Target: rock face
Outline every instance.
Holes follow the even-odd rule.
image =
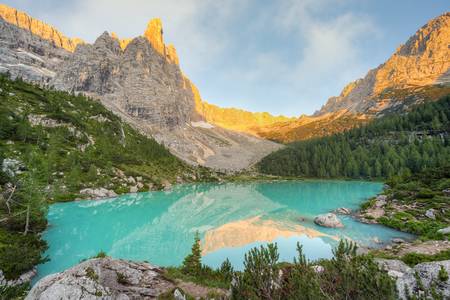
[[[207,122],[229,129],[252,134],[258,136],[263,127],[270,127],[277,123],[292,122],[298,118],[290,118],[283,116],[274,116],[266,112],[259,112],[255,113],[235,108],[222,108],[204,101],[198,101],[196,104],[196,109],[198,113],[204,117]]]
[[[433,286],[436,292],[442,294],[444,300],[450,297],[450,279],[448,278],[444,281],[438,276],[441,267],[448,273],[450,273],[450,260],[434,262],[421,263],[411,268],[399,260],[377,259],[377,263],[388,272],[388,274],[396,280],[396,284],[400,299],[409,299],[407,291],[410,293],[421,294],[420,285],[417,281],[416,276],[418,276],[424,288],[428,290]]]
[[[73,52],[78,44],[85,43],[80,39],[76,38],[72,39],[65,36],[55,28],[39,20],[33,18],[27,15],[26,13],[18,11],[15,9],[7,6],[3,4],[0,4],[0,17],[7,22],[16,26],[22,28],[43,39],[48,41],[53,44],[57,47],[64,48],[65,50]]]
[[[318,113],[319,114],[334,112],[344,109],[350,112],[377,115],[388,109],[403,104],[388,96],[382,96],[386,90],[396,90],[438,84],[450,83],[450,52],[448,47],[450,39],[450,14],[448,12],[428,22],[421,28],[384,63],[375,69],[369,71],[365,77],[349,84],[345,87],[340,96],[330,98]]]
[[[190,123],[191,118],[195,118],[193,97],[191,89],[186,84],[178,65],[169,63],[164,55],[160,55],[159,51],[165,51],[155,49],[147,38],[139,37],[132,40],[123,51],[120,46],[119,41],[105,32],[97,39],[93,45],[87,44],[78,46],[74,53],[60,66],[56,75],[49,83],[58,89],[81,92],[95,97],[99,97],[110,106],[115,106],[130,116],[139,121],[158,128],[170,129],[181,128]],[[150,22],[149,27],[154,23]]]
[[[376,68],[369,71],[365,77],[354,81],[346,85],[339,96],[329,98],[325,105],[312,116],[304,116],[292,121],[279,122],[258,128],[256,132],[259,136],[278,141],[289,142],[327,135],[346,130],[388,113],[408,110],[411,106],[431,100],[436,100],[450,93],[450,52],[448,47],[450,39],[450,13],[448,12],[428,22],[421,28],[384,63]]]
[[[26,300],[75,299],[154,299],[176,286],[162,276],[162,269],[151,265],[147,263],[138,263],[122,260],[114,260],[110,258],[101,258],[86,261],[63,272],[50,275],[37,282],[27,296]]]
[[[32,34],[27,30],[9,23],[4,19],[4,15],[0,14],[0,68],[0,72],[5,72],[9,71],[13,77],[20,76],[25,80],[42,84],[46,84],[51,78],[55,76],[57,66],[66,58],[70,55],[70,52],[57,46],[50,41],[44,39],[37,35]],[[3,4],[3,9],[5,11]]]
[[[181,72],[175,48],[171,45],[166,46],[163,39],[162,23],[159,19],[151,20],[142,36],[131,39],[120,39],[114,34],[103,33],[93,44],[80,43],[73,39],[66,38],[52,27],[34,19],[21,12],[3,5],[0,11],[0,72],[10,72],[13,77],[20,76],[27,80],[67,91],[85,94],[102,101],[105,106],[141,132],[151,136],[169,148],[173,154],[192,164],[199,164],[218,169],[229,170],[238,170],[247,167],[282,146],[250,135],[234,132],[208,123],[197,106],[203,103],[198,90]],[[205,123],[209,126],[196,126],[200,122]]]
[[[340,228],[344,227],[344,226],[335,214],[331,213],[326,214],[318,215],[319,216],[315,217],[314,222],[318,225],[326,227],[335,228]]]

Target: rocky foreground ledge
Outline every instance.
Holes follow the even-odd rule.
[[[50,275],[45,277],[36,283],[25,299],[30,300],[78,299],[82,300],[93,299],[118,299],[122,300],[133,299],[156,299],[162,295],[169,295],[169,299],[182,300],[186,299],[183,290],[195,297],[206,299],[208,294],[212,292],[219,295],[225,292],[221,290],[203,287],[190,283],[171,280],[165,277],[163,269],[145,262],[134,262],[106,257],[87,260],[63,272]]]
[[[164,276],[164,269],[145,262],[134,262],[106,257],[87,260],[63,272],[50,275],[40,280],[29,293],[25,300],[79,299],[83,300],[92,299],[165,299],[186,300],[188,295],[197,299],[213,299],[210,295],[215,295],[215,299],[229,299],[230,295],[228,291],[215,288],[208,288],[192,283],[169,279]],[[395,280],[399,294],[399,299],[407,299],[408,292],[417,292],[423,288],[428,289],[432,288],[446,299],[450,299],[450,278],[441,278],[440,270],[445,270],[446,275],[450,273],[450,260],[424,263],[419,264],[412,268],[408,266],[401,261],[392,259],[375,259],[379,266],[387,272]],[[317,268],[316,272],[323,272],[323,268]]]

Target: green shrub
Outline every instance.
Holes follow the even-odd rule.
[[[448,273],[442,265],[441,264],[440,269],[438,275],[438,279],[443,282],[445,282],[449,279],[449,275]]]
[[[404,255],[401,259],[404,262],[410,266],[414,266],[417,264],[425,262],[437,261],[448,260],[450,259],[450,248],[449,250],[445,250],[440,252],[433,255],[429,255],[416,253],[409,253]]]
[[[236,285],[233,286],[233,299],[279,299],[279,295],[280,291],[277,287],[276,282],[278,282],[279,271],[278,262],[279,256],[277,246],[276,244],[268,244],[266,247],[262,246],[259,248],[253,248],[245,255],[244,262],[244,272],[236,276]]]
[[[0,268],[3,272],[6,279],[10,280],[18,278],[22,274],[32,269],[35,265],[47,261],[47,259],[40,256],[47,248],[46,242],[41,239],[40,236],[33,234],[24,235],[21,233],[9,232],[0,228]]]
[[[338,247],[333,251],[334,257],[330,260],[321,260],[313,264],[305,259],[300,245],[297,246],[298,256],[293,263],[283,267],[278,263],[278,255],[276,246],[271,244],[266,247],[252,249],[245,257],[245,269],[243,273],[237,276],[237,283],[232,290],[232,299],[239,299],[333,299],[339,300],[350,299],[397,299],[395,283],[386,272],[381,270],[370,256],[356,256],[356,245],[345,241],[340,241]],[[323,271],[314,271],[317,264],[323,267]]]
[[[0,299],[17,300],[15,299],[20,300],[25,298],[28,293],[30,289],[30,284],[26,283],[28,284],[24,284],[16,286],[0,286]]]
[[[219,270],[220,273],[223,277],[225,281],[227,281],[231,282],[232,278],[233,278],[234,270],[228,258],[221,264],[221,266]]]
[[[94,281],[98,281],[99,278],[98,273],[97,275],[92,267],[88,267],[85,269],[86,275],[86,276]]]
[[[430,199],[434,197],[434,194],[432,190],[428,188],[422,188],[417,194],[417,198],[428,199]]]
[[[108,257],[106,253],[107,252],[105,252],[101,250],[96,256],[93,257],[96,258],[104,258]]]
[[[363,210],[366,210],[374,206],[376,201],[376,199],[374,198],[371,199],[362,203],[360,207],[362,211]]]
[[[127,278],[123,273],[117,272],[116,271],[117,278],[117,282],[123,285],[125,285],[129,283]]]

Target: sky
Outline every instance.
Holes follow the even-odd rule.
[[[276,115],[298,116],[302,114],[310,114],[321,107],[329,97],[339,95],[345,84],[364,76],[368,70],[382,63],[418,29],[432,19],[450,10],[449,0],[241,0],[39,0],[6,0],[2,2],[25,12],[54,26],[69,37],[79,37],[91,43],[104,31],[117,33],[121,39],[142,35],[149,20],[156,17],[162,18],[165,42],[174,44],[178,53],[182,70],[198,87],[204,100],[225,107],[234,107],[254,111],[266,111]]]

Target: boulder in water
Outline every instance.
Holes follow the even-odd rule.
[[[325,214],[319,215],[315,217],[314,222],[318,225],[326,227],[335,228],[340,228],[344,227],[344,226],[339,219],[334,213],[329,213]]]

